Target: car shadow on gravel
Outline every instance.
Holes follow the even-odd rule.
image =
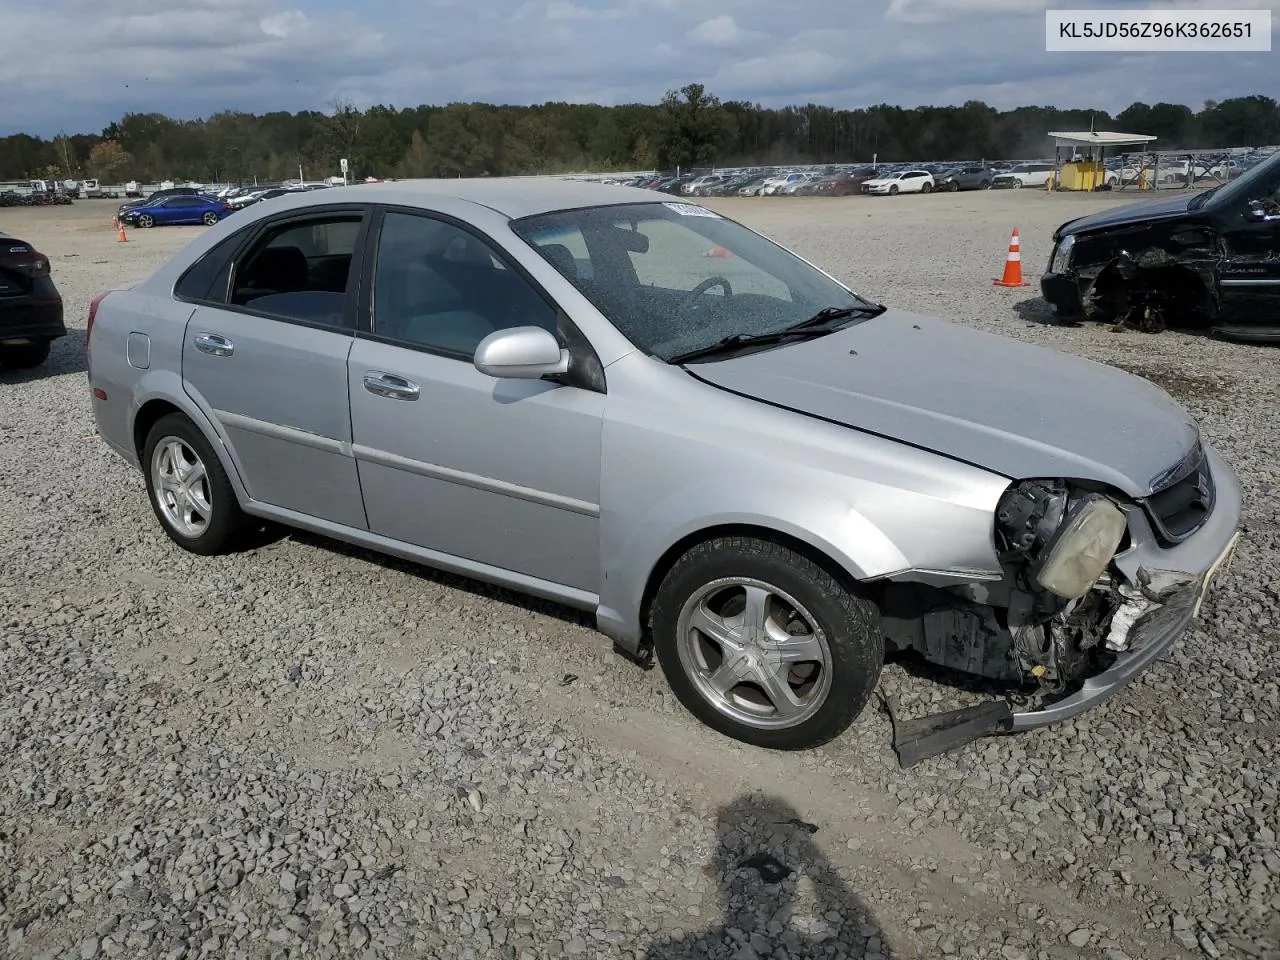
[[[765,795],[747,793],[721,808],[717,814],[717,848],[714,861],[702,870],[715,883],[722,920],[709,929],[644,947],[645,960],[690,960],[715,957],[749,960],[783,955],[792,960],[840,957],[891,960],[894,954],[869,906],[831,865],[813,838],[818,825],[804,822],[787,802]]]
[[[1059,319],[1047,301],[1042,297],[1036,296],[1014,303],[1012,309],[1019,319],[1029,323],[1046,326],[1079,326],[1078,322],[1064,322]]]
[[[338,541],[304,531],[266,525],[250,547],[268,546],[271,542],[287,538],[301,544],[376,565],[435,584],[493,600],[531,612],[552,616],[562,621],[595,630],[595,619],[592,615],[555,602],[511,591],[505,588]]]
[[[26,383],[61,375],[85,373],[87,369],[86,360],[86,343],[84,330],[71,330],[65,336],[53,341],[49,358],[41,365],[28,369],[16,369],[5,366],[0,359],[0,383]]]

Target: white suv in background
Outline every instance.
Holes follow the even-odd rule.
[[[993,178],[991,186],[995,188],[1045,187],[1055,172],[1055,164],[1046,162],[1033,162],[1020,164],[1005,172],[1000,174]]]
[[[864,182],[862,186],[863,191],[870,194],[889,195],[896,195],[900,193],[930,193],[934,187],[934,176],[927,170],[909,169],[886,174]]]

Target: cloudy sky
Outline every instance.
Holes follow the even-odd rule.
[[[606,103],[655,102],[665,90],[697,80],[723,99],[745,99],[769,105],[814,102],[837,105],[956,103],[975,97],[1004,108],[1029,103],[1118,109],[1135,100],[1181,102],[1198,109],[1205,100],[1280,89],[1280,53],[1121,55],[1045,53],[1045,7],[1266,7],[1280,11],[1280,0],[1146,0],[1044,3],[1039,0],[366,0],[361,4],[331,0],[43,0],[39,3],[5,3],[0,13],[0,133],[96,132],[126,112],[158,112],[193,118],[227,108],[249,111],[324,109],[336,99],[401,106],[471,100],[517,104],[558,100]]]

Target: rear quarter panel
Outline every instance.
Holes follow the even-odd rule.
[[[99,435],[133,465],[139,466],[134,430],[139,411],[150,401],[163,400],[179,408],[199,426],[216,449],[235,486],[240,482],[211,423],[187,395],[182,383],[182,347],[187,321],[194,307],[165,295],[155,295],[138,289],[114,291],[100,303],[90,339],[89,358],[91,387],[105,391],[107,400],[94,399],[94,413]],[[145,367],[139,366],[138,337],[145,338]],[[131,335],[135,342],[132,361],[129,347]]]

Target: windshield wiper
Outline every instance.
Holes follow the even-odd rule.
[[[866,318],[878,316],[887,310],[885,306],[867,303],[867,304],[844,307],[829,306],[822,309],[809,318],[785,329],[791,331],[812,329],[818,327],[824,327],[834,321],[859,316]]]
[[[826,307],[807,319],[780,330],[763,333],[737,333],[729,335],[709,345],[678,354],[668,359],[669,363],[683,363],[707,358],[746,347],[767,346],[813,338],[825,335],[844,325],[840,322],[855,316],[873,317],[882,313],[888,308],[869,304],[849,307]]]
[[[1220,189],[1221,183],[1192,198],[1189,202],[1188,209],[1199,209],[1207,200],[1211,196]]]

